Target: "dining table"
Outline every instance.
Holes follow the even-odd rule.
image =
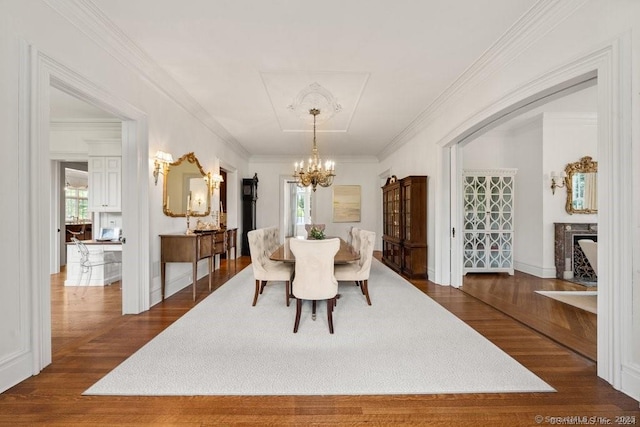
[[[360,260],[360,254],[355,250],[353,246],[341,238],[337,238],[340,240],[340,247],[334,258],[334,264],[344,264],[355,261]],[[270,256],[271,260],[291,263],[295,263],[295,255],[291,252],[289,244],[290,239],[298,237],[289,237],[285,239],[284,243],[277,248]],[[334,238],[332,237],[327,237],[326,239]]]

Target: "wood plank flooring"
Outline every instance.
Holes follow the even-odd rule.
[[[543,279],[522,272],[516,271],[513,277],[506,273],[496,273],[468,274],[464,277],[462,291],[490,305],[592,360],[597,362],[597,315],[571,306],[535,293],[536,290],[555,291],[573,291],[598,290],[594,287],[589,287],[566,281],[555,279]]]
[[[597,377],[595,363],[550,339],[462,291],[424,281],[413,281],[414,285],[459,317],[556,389],[557,393],[524,393],[356,396],[191,396],[169,397],[109,396],[82,396],[82,392],[137,350],[208,295],[206,278],[199,281],[197,300],[192,302],[190,286],[140,315],[120,315],[120,291],[118,285],[101,288],[64,288],[62,278],[55,275],[52,279],[53,319],[53,363],[41,373],[0,394],[0,425],[23,426],[45,425],[56,426],[204,426],[233,425],[254,426],[319,425],[397,425],[490,426],[547,425],[560,422],[547,417],[601,417],[615,426],[626,420],[632,425],[640,424],[640,412],[638,402],[619,392]],[[223,261],[221,268],[213,273],[214,288],[218,287],[236,272]],[[238,260],[238,271],[249,264],[249,256]],[[385,302],[375,300],[375,283],[369,283],[374,305]],[[253,295],[246,295],[246,304],[251,304]]]

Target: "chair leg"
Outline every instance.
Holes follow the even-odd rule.
[[[260,282],[261,281],[257,280],[255,282],[255,290],[254,297],[253,301],[252,306],[255,306],[257,301],[260,288]]]
[[[262,281],[262,284],[260,290],[260,294],[262,294],[265,287],[267,283],[267,281]]]
[[[371,302],[368,290],[368,281],[366,278],[362,283],[363,294],[367,297],[366,298],[368,305],[371,305]]]
[[[299,325],[301,313],[301,309],[302,301],[301,299],[297,299],[296,302],[296,314],[293,333],[297,333]]]
[[[336,298],[331,298],[326,301],[327,305],[327,312],[329,328],[330,333],[333,334],[334,332],[332,317],[333,307],[335,299]]]
[[[285,284],[285,290],[286,296],[285,294],[286,300],[286,306],[288,307],[290,304],[290,281],[286,281]]]
[[[360,286],[362,294],[365,295],[365,286],[362,281],[356,281],[357,285]]]
[[[312,320],[316,320],[316,300],[313,300],[312,305]]]

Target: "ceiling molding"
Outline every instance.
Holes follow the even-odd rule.
[[[439,114],[447,105],[451,104],[460,98],[466,90],[491,76],[497,68],[504,67],[512,62],[524,51],[534,43],[558,25],[583,5],[588,0],[540,0],[510,28],[477,60],[464,72],[400,133],[385,147],[378,154],[378,158],[382,160],[391,155],[402,146],[411,140],[436,119]]]
[[[241,157],[247,159],[250,153],[216,120],[143,50],[136,44],[89,0],[44,0],[48,5],[71,23],[121,63],[139,73],[154,87],[163,93],[193,116],[220,138],[223,143]]]

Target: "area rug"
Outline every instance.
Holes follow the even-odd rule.
[[[597,314],[597,291],[534,291],[537,293],[561,302],[581,309],[592,313]]]
[[[340,283],[340,297],[334,312],[334,335],[329,334],[324,301],[318,304],[318,319],[312,320],[310,303],[305,303],[298,333],[294,335],[295,303],[288,307],[284,304],[284,282],[268,283],[255,308],[251,306],[254,284],[251,266],[239,273],[86,391],[84,395],[325,395],[550,392],[554,389],[459,319],[375,259],[368,284],[373,306],[368,306],[359,288],[352,283]]]

